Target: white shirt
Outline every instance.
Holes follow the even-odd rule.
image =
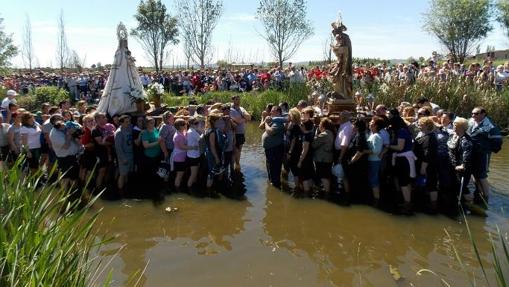
[[[63,158],[68,156],[75,155],[79,152],[81,146],[73,139],[69,142],[69,146],[65,149],[64,147],[66,143],[66,133],[55,128],[52,128],[49,135],[55,155],[60,158]]]
[[[353,126],[350,121],[348,121],[340,125],[338,132],[338,134],[335,140],[335,148],[338,150],[345,146],[349,146],[353,131]]]
[[[186,136],[186,145],[189,146],[199,146],[200,135],[195,129],[191,128],[187,131]],[[198,158],[200,157],[200,153],[199,149],[194,149],[190,150],[187,150],[187,157],[192,158]]]
[[[504,72],[496,72],[495,75],[495,84],[501,84],[507,79],[508,75]]]
[[[14,99],[10,99],[7,97],[5,98],[4,98],[1,104],[1,108],[6,109],[8,109],[9,105],[9,104],[14,103],[12,104],[16,104],[16,100],[13,98]]]
[[[27,137],[27,144],[29,149],[33,149],[40,148],[41,146],[41,139],[40,137],[41,133],[41,129],[39,124],[35,124],[35,128],[28,127],[22,126],[20,132],[22,136],[26,135]]]

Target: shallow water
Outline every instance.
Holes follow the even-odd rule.
[[[453,286],[468,286],[473,279],[481,286],[486,285],[471,246],[465,224],[443,216],[430,216],[421,214],[411,217],[396,216],[361,205],[345,207],[320,200],[295,199],[287,194],[269,187],[266,180],[264,154],[259,146],[260,134],[254,124],[249,126],[242,164],[247,191],[245,200],[218,199],[200,199],[181,194],[167,196],[162,205],[156,205],[149,201],[128,200],[120,202],[100,201],[95,208],[104,207],[99,219],[101,232],[115,237],[100,250],[99,254],[112,270],[113,286],[133,286],[138,280],[139,286],[409,286],[440,286],[440,277]],[[486,218],[470,216],[468,222],[477,244],[491,283],[496,283],[487,232],[493,232],[498,224],[506,233],[509,224],[502,210],[508,208],[509,143],[503,150],[492,158],[490,180],[497,192],[490,199],[490,210]],[[461,256],[469,279],[456,259],[453,245]],[[167,206],[178,207],[179,211],[170,214],[163,211]],[[422,268],[433,270],[437,276],[428,273],[416,274]],[[402,279],[395,280],[398,274]]]

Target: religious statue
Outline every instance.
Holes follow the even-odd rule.
[[[143,104],[146,98],[146,94],[144,90],[135,64],[135,60],[128,48],[128,33],[126,28],[121,22],[117,28],[118,47],[111,68],[110,73],[101,97],[97,111],[108,113],[110,116],[128,113],[141,112],[138,104]]]
[[[343,24],[340,18],[337,21],[332,23],[332,33],[336,42],[336,43],[330,47],[337,58],[337,62],[332,65],[329,70],[329,80],[332,82],[334,91],[331,93],[331,97],[335,99],[352,99],[352,51],[351,42],[349,36],[343,32],[348,29]]]

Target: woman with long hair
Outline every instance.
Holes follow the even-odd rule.
[[[392,138],[390,147],[388,148],[393,151],[393,164],[396,175],[396,186],[399,187],[403,197],[404,203],[400,205],[400,211],[404,214],[409,215],[413,214],[411,203],[411,179],[416,177],[415,164],[415,155],[412,150],[412,135],[407,125],[399,115],[393,115],[389,121]]]
[[[295,185],[294,189],[296,194],[299,192],[297,192],[301,187],[301,179],[302,177],[299,169],[297,166],[302,149],[302,141],[301,136],[302,134],[300,125],[301,123],[301,116],[300,111],[296,108],[292,108],[289,112],[289,124],[287,130],[287,135],[289,143],[288,151],[286,156],[287,156],[288,167],[293,176]]]

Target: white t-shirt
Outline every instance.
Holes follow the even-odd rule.
[[[335,140],[335,149],[340,150],[342,146],[346,146],[347,147],[349,146],[353,131],[353,126],[351,122],[347,121],[347,122],[340,125],[338,132],[338,134]]]
[[[32,149],[41,148],[41,139],[40,137],[41,133],[41,129],[39,124],[35,124],[35,128],[33,128],[22,126],[20,132],[21,136],[26,135],[27,135],[27,144],[29,149]]]
[[[16,104],[16,100],[13,98],[14,99],[10,99],[7,97],[3,99],[1,106],[1,108],[6,109],[8,109],[10,103]]]
[[[187,131],[186,136],[186,145],[189,146],[199,146],[200,135],[195,129],[191,128]],[[187,157],[192,158],[198,158],[200,157],[200,153],[199,149],[194,149],[190,150],[187,150]]]

